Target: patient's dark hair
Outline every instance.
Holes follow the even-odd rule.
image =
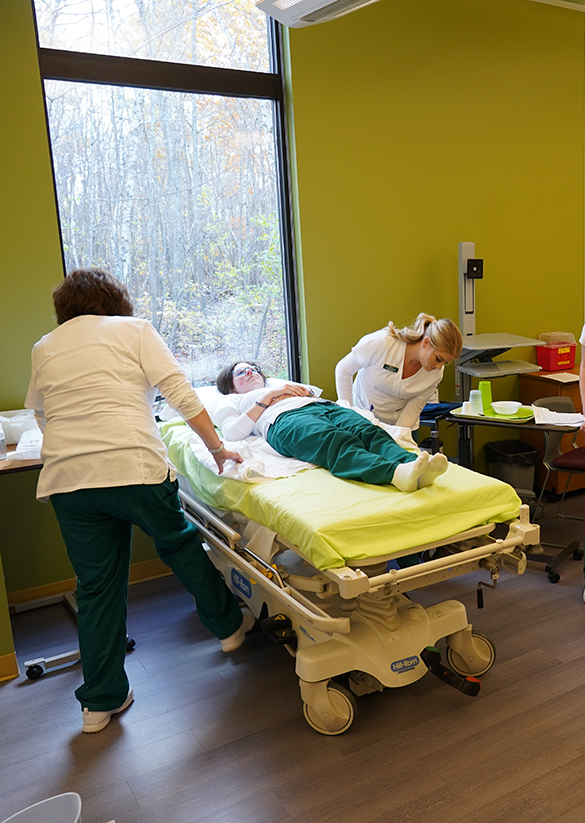
[[[123,316],[133,316],[133,307],[129,294],[124,284],[107,272],[98,268],[80,268],[70,272],[58,286],[53,290],[53,299],[57,321],[59,325],[69,320],[82,315]]]
[[[235,392],[233,380],[233,371],[236,365],[244,362],[257,369],[266,384],[266,378],[258,365],[252,361],[244,360],[240,359],[225,367],[220,373],[216,379],[216,385],[218,390],[225,395]]]

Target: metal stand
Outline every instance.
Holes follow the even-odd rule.
[[[462,400],[467,400],[471,386],[471,378],[490,379],[524,373],[533,373],[541,370],[540,366],[520,360],[494,362],[493,358],[503,354],[512,348],[544,345],[544,341],[503,333],[476,335],[476,320],[475,287],[476,280],[483,279],[483,260],[475,258],[475,244],[469,242],[459,243],[459,270],[458,274],[459,292],[459,313],[460,327],[463,337],[463,349],[456,366],[457,373],[456,382],[457,397]]]
[[[77,662],[81,659],[80,650],[77,649],[47,658],[41,657],[31,660],[25,661],[26,675],[30,680],[37,680],[47,671],[68,664]],[[38,599],[20,604],[10,604],[11,611],[16,613],[62,602],[66,604],[76,617],[78,610],[75,591],[70,591],[57,595]],[[127,636],[126,647],[127,651],[131,651],[136,645],[135,640]]]

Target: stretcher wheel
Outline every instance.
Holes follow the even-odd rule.
[[[334,683],[330,683],[327,688],[331,702],[339,717],[346,718],[346,721],[339,730],[332,731],[323,726],[319,717],[312,707],[303,702],[303,713],[306,721],[313,729],[322,734],[331,736],[341,734],[348,730],[352,724],[357,714],[357,703],[353,694],[341,685]]]
[[[40,665],[36,664],[31,666],[26,669],[26,675],[28,679],[32,680],[36,680],[40,678],[44,673],[44,669]]]
[[[470,660],[465,660],[460,654],[450,647],[447,647],[446,654],[446,658],[449,665],[455,672],[465,677],[471,675],[476,677],[484,674],[492,668],[496,658],[496,652],[495,647],[491,640],[484,635],[472,630],[471,635],[476,646],[481,654],[481,658],[476,661]]]
[[[583,559],[584,554],[583,549],[576,549],[572,554],[572,558],[575,560],[579,560]]]

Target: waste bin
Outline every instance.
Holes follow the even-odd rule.
[[[489,475],[509,484],[518,490],[533,490],[535,469],[538,453],[536,449],[519,440],[505,440],[485,443],[485,449]]]

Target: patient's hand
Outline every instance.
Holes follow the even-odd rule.
[[[267,393],[262,401],[269,405],[290,397],[299,396],[308,396],[312,393],[305,387],[297,384],[286,384]]]
[[[232,461],[236,463],[243,463],[243,458],[237,453],[233,452],[223,449],[222,451],[216,454],[213,454],[214,459],[218,467],[220,474],[223,470],[224,463],[228,461]]]

